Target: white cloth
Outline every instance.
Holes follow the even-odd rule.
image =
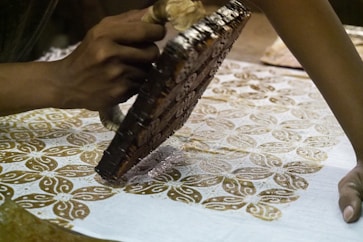
[[[0,118],[0,186],[2,190],[0,200],[8,196],[37,216],[94,237],[129,242],[147,241],[168,242],[191,241],[195,242],[276,241],[362,241],[363,220],[353,224],[347,224],[343,221],[338,205],[337,183],[356,163],[351,145],[315,86],[303,71],[272,67],[229,60],[225,60],[216,76],[185,125],[148,158],[143,161],[143,166],[131,172],[136,176],[126,186],[112,187],[102,182],[93,170],[113,136],[112,132],[105,130],[100,123],[96,113],[83,110],[66,110],[46,109]],[[160,176],[150,177],[148,173],[158,159],[164,160],[165,170],[159,168]],[[125,111],[133,104],[131,100],[120,107]]]

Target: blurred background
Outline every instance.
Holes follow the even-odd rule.
[[[135,8],[141,8],[147,5],[147,1],[143,0],[135,0],[131,1],[121,0],[60,0],[55,10],[31,54],[31,58],[36,58],[51,47],[51,46],[63,48],[79,41],[83,38],[89,28],[96,24],[104,17],[110,15],[114,15]],[[341,20],[345,24],[363,26],[363,0],[330,0],[331,3]],[[226,2],[226,0],[203,0],[204,5],[208,8],[214,8],[220,6]],[[253,6],[249,6],[252,11],[260,13],[258,9]]]

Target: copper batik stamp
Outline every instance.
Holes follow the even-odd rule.
[[[97,173],[107,181],[117,181],[129,170],[161,144],[185,123],[224,59],[229,52],[234,42],[238,37],[250,16],[250,11],[237,0],[233,0],[212,14],[205,17],[185,31],[179,34],[167,43],[161,55],[151,69],[148,80],[142,87],[135,101],[119,127],[113,139],[96,168]]]

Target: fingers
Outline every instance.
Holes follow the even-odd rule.
[[[141,21],[141,17],[137,16],[138,20],[137,21],[132,18],[126,17],[126,19],[124,14],[121,15],[111,16],[105,18],[97,25],[88,32],[87,36],[94,39],[101,38],[109,38],[121,44],[130,44],[150,42],[154,42],[163,39],[166,33],[166,30],[164,26],[158,24],[146,23]]]
[[[109,97],[112,99],[111,104],[116,104],[124,102],[134,95],[138,92],[141,86],[145,81],[148,73],[144,70],[130,65],[121,64],[118,68],[119,74],[113,77],[112,88],[109,89]],[[115,74],[116,72],[113,70]],[[114,68],[109,68],[112,69]]]
[[[142,64],[154,62],[159,56],[160,54],[159,48],[154,44],[148,44],[136,46],[122,46],[115,44],[114,44],[110,46],[108,50],[104,49],[103,50],[104,51],[109,53],[106,53],[100,54],[106,57],[117,57],[118,60],[124,63],[133,64]]]
[[[54,83],[58,86],[59,92],[59,107],[66,108],[86,108],[92,110],[100,110],[103,108],[115,105],[126,100],[138,92],[141,85],[146,79],[148,69],[160,54],[159,48],[153,43],[165,36],[165,30],[163,26],[155,24],[142,23],[141,18],[143,11],[131,11],[128,13],[116,16],[107,17],[89,31],[84,39],[81,43],[69,56],[58,62],[58,68]],[[64,93],[68,95],[60,95]]]
[[[340,197],[339,200],[339,205],[342,212],[343,218],[348,223],[354,222],[358,220],[361,214],[361,207],[363,191],[363,167],[357,166],[344,177],[339,183],[339,193]]]
[[[124,20],[122,21],[127,21],[131,22],[136,21],[140,21],[144,15],[147,11],[147,9],[144,9],[140,10],[131,10],[126,12],[119,15],[116,15],[115,18],[121,18]]]

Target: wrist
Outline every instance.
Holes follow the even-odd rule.
[[[26,63],[18,63],[0,64],[0,84],[2,87],[0,91],[0,115],[7,115],[36,109],[52,107],[59,107],[56,87],[52,83],[54,64],[50,62],[28,62]]]

